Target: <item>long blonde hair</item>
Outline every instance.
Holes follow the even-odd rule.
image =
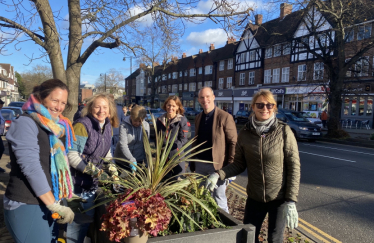
[[[119,125],[119,121],[118,119],[116,106],[114,102],[114,101],[109,94],[105,93],[98,93],[93,96],[87,101],[86,106],[82,109],[81,116],[82,117],[84,117],[88,115],[88,114],[92,114],[92,108],[95,100],[99,98],[101,98],[107,101],[109,106],[109,115],[110,113],[109,119],[112,126],[113,127],[118,127]]]

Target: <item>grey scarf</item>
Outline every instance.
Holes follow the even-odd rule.
[[[258,121],[255,117],[255,115],[252,116],[252,124],[255,129],[257,134],[260,136],[264,133],[268,132],[269,131],[271,127],[274,123],[276,119],[275,118],[275,113],[273,113],[273,115],[268,119],[264,121]]]

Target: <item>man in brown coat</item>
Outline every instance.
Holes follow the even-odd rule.
[[[195,146],[204,142],[206,142],[197,149],[201,150],[207,148],[212,148],[197,155],[197,159],[216,162],[214,164],[198,162],[190,162],[191,171],[204,175],[209,175],[215,171],[221,169],[228,164],[233,163],[235,152],[235,147],[237,140],[237,131],[235,123],[232,116],[230,114],[215,106],[214,102],[215,98],[213,90],[209,87],[203,87],[199,92],[198,100],[204,111],[197,115],[195,119],[195,136],[197,136],[197,140]],[[213,196],[219,207],[228,212],[227,200],[225,192],[227,186],[224,180],[219,180],[216,187],[213,192]]]

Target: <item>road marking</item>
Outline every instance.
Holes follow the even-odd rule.
[[[303,224],[304,224],[309,227],[316,231],[320,234],[329,239],[335,242],[336,243],[342,243],[342,242],[333,237],[319,229],[305,221],[299,218],[299,221]]]
[[[303,153],[317,156],[329,158],[339,160],[350,162],[354,163],[357,161],[348,160],[334,157],[326,156],[318,154],[311,153],[302,151],[299,150],[299,153]]]
[[[241,189],[235,185],[234,184],[233,182],[229,184],[230,187],[231,185],[231,187],[239,192],[240,192],[245,195],[247,196],[247,195],[246,191]]]
[[[304,230],[319,240],[324,243],[332,243],[328,241],[327,241],[316,233],[306,227],[307,226],[302,225],[299,221],[299,223],[298,227],[302,228]],[[299,220],[300,222],[300,219]]]
[[[328,147],[315,145],[307,144],[303,144],[303,145],[315,147],[318,147],[331,149],[344,151],[358,153],[368,155],[374,155],[374,154],[370,153],[361,152],[352,150],[341,149],[332,147]]]

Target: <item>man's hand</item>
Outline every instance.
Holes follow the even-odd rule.
[[[56,222],[60,224],[72,223],[74,218],[74,213],[71,208],[64,206],[60,205],[59,203],[55,202],[56,203],[46,206],[52,213],[58,213],[59,217]]]
[[[206,182],[205,187],[206,188],[211,191],[212,191],[212,193],[215,188],[219,178],[218,172],[217,174],[216,172],[212,174],[207,178]]]
[[[94,178],[98,178],[100,180],[109,180],[110,178],[110,176],[105,172],[101,169],[100,169],[90,162],[89,161],[83,172],[84,173],[91,175]]]
[[[297,211],[295,202],[285,202],[283,213],[283,217],[284,217],[286,222],[286,226],[291,229],[298,227],[298,213]]]

